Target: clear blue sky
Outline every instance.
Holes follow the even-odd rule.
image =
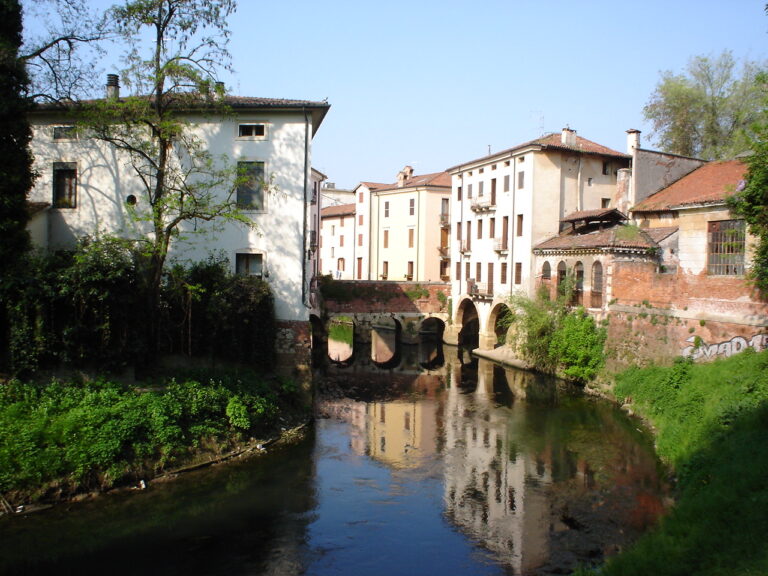
[[[737,59],[768,60],[768,17],[764,12],[765,0],[653,0],[638,2],[577,0],[437,1],[430,0],[261,2],[240,0],[237,16],[231,21],[233,63],[237,74],[226,82],[231,91],[244,95],[320,100],[327,97],[332,107],[313,142],[313,165],[340,187],[352,187],[360,181],[395,182],[397,172],[408,163],[419,173],[435,172],[486,154],[488,150],[501,150],[568,125],[584,137],[624,152],[627,128],[643,130],[643,145],[649,146],[649,127],[643,122],[642,109],[654,90],[662,70],[682,71],[693,55],[717,55],[728,48]]]
[[[329,101],[332,107],[313,142],[313,165],[339,187],[352,187],[361,181],[394,182],[401,167],[410,163],[417,173],[436,172],[468,160],[509,147],[568,126],[586,138],[624,152],[627,128],[643,130],[643,145],[651,148],[650,127],[643,120],[642,111],[664,70],[682,72],[691,56],[716,56],[730,49],[737,60],[768,61],[768,18],[763,10],[767,0],[649,0],[629,2],[598,0],[390,0],[383,2],[336,0],[282,0],[275,1],[239,0],[238,11],[230,22],[234,74],[222,76],[229,90],[238,95]],[[104,6],[114,2],[92,0],[93,5]]]

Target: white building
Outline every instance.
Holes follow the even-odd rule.
[[[329,275],[338,280],[353,280],[353,269],[352,265],[355,259],[355,204],[343,204],[324,207],[321,210],[321,228],[320,261],[319,270],[321,274]]]
[[[182,238],[172,244],[170,258],[194,261],[204,259],[213,252],[223,253],[230,259],[231,270],[261,276],[269,282],[274,292],[277,320],[286,325],[308,324],[309,288],[312,275],[311,240],[311,199],[324,175],[311,172],[311,141],[331,106],[325,102],[225,96],[223,101],[230,113],[214,113],[201,97],[200,110],[194,108],[183,113],[193,132],[217,161],[246,168],[268,180],[273,178],[274,192],[267,193],[261,185],[248,190],[249,205],[245,212],[257,226],[255,230],[234,221],[215,227],[202,221],[187,223]],[[38,178],[29,198],[31,202],[48,202],[52,205],[44,214],[45,234],[37,234],[50,250],[70,249],[84,235],[112,234],[126,237],[136,237],[147,233],[147,227],[132,215],[146,209],[142,186],[127,158],[109,144],[72,132],[73,120],[67,109],[51,106],[40,106],[29,115],[33,131],[32,149]]]

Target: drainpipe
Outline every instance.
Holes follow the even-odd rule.
[[[303,217],[302,240],[301,262],[302,266],[302,302],[306,308],[311,308],[311,303],[309,302],[307,284],[307,265],[305,260],[307,251],[307,229],[309,202],[307,200],[307,194],[309,163],[308,155],[309,153],[309,121],[306,108],[302,108],[304,116],[305,131],[304,140],[304,161],[303,196],[304,204]],[[320,200],[318,192],[318,209]],[[316,233],[319,238],[319,229]]]
[[[421,193],[421,189],[417,193],[416,212],[417,220],[417,224],[415,233],[418,233],[418,236],[421,236],[422,229],[420,220],[421,214],[420,207]],[[420,247],[421,243],[418,238],[419,237],[415,238],[416,248],[416,258],[414,276],[414,280],[418,281],[419,276],[420,262],[419,256],[420,254]]]
[[[517,220],[516,213],[517,175],[517,158],[512,156],[512,175],[511,179],[512,205],[512,209],[511,220],[508,233],[510,234],[509,243],[510,248],[509,253],[509,258],[512,265],[509,276],[510,286],[510,295],[515,284],[515,263],[514,259],[516,231],[516,224]],[[532,173],[530,179],[532,184],[533,175]],[[533,220],[531,213],[531,225]]]

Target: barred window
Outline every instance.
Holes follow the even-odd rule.
[[[723,221],[708,222],[708,275],[744,275],[745,247],[745,222],[741,220],[727,220]]]

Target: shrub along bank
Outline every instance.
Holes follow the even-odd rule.
[[[643,538],[630,550],[610,560],[599,573],[607,575],[745,575],[768,574],[768,410],[768,351],[757,353],[749,350],[734,357],[709,364],[694,364],[683,359],[673,366],[628,370],[617,377],[615,392],[619,400],[628,402],[655,427],[658,455],[674,468],[678,480],[678,496],[676,504],[657,529]]]
[[[252,375],[226,375],[211,379],[170,380],[153,390],[140,390],[135,387],[108,382],[29,384],[12,381],[0,387],[0,493],[12,502],[23,502],[48,497],[65,497],[79,492],[100,490],[154,476],[166,470],[202,457],[207,458],[231,449],[252,437],[263,438],[277,427],[281,419],[300,412],[296,388],[291,383],[262,380]]]

